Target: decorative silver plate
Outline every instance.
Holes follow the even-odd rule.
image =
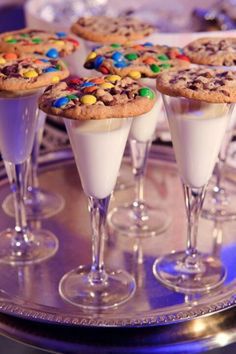
[[[236,300],[236,272],[235,261],[236,247],[235,238],[236,222],[214,225],[212,221],[201,220],[199,232],[199,249],[219,256],[227,268],[228,274],[224,285],[213,292],[203,295],[189,296],[171,291],[160,284],[152,274],[152,266],[155,259],[158,255],[185,248],[186,237],[186,222],[182,190],[171,148],[153,146],[151,153],[151,157],[149,162],[145,187],[146,197],[150,204],[165,208],[171,217],[172,222],[167,232],[159,236],[144,240],[141,245],[144,255],[143,264],[137,264],[137,245],[134,240],[123,235],[116,235],[110,230],[106,249],[105,260],[107,267],[124,268],[135,276],[137,287],[136,293],[130,301],[116,309],[96,312],[82,310],[66,303],[61,299],[58,293],[58,282],[65,273],[81,264],[89,264],[91,255],[91,244],[88,212],[86,199],[81,188],[79,177],[74,162],[71,151],[67,150],[48,154],[41,158],[41,166],[40,183],[42,187],[61,194],[66,201],[64,210],[56,216],[41,223],[36,221],[31,227],[41,227],[51,230],[58,237],[60,244],[57,254],[51,259],[41,264],[21,267],[0,265],[0,312],[7,314],[34,321],[54,324],[89,327],[146,327],[183,322],[187,320],[200,319],[204,322],[204,318],[235,306]],[[134,189],[131,182],[131,187],[115,191],[110,207],[132,200]],[[122,167],[120,178],[125,178],[129,185],[132,177],[129,157],[125,157]],[[4,173],[0,173],[0,198],[2,201],[9,192],[8,183]],[[6,216],[1,209],[0,214],[0,230],[14,225],[13,219]]]

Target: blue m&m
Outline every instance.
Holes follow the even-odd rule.
[[[57,37],[62,38],[64,38],[68,35],[64,32],[58,32],[56,33]]]
[[[119,68],[123,68],[128,66],[128,64],[124,61],[119,61],[114,64],[115,66],[115,67]]]
[[[50,67],[43,70],[44,73],[55,72],[59,70],[53,67]]]
[[[103,63],[104,59],[102,56],[98,55],[94,60],[94,63],[93,64],[95,69],[99,68],[102,63]]]
[[[65,105],[69,102],[69,98],[67,97],[62,97],[54,101],[53,106],[53,107],[58,108],[60,108]]]
[[[57,49],[53,48],[51,48],[46,54],[47,57],[55,59],[59,57],[59,53]]]
[[[116,51],[112,54],[111,58],[115,61],[122,61],[124,58],[122,53],[118,51]]]

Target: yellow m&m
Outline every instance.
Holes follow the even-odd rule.
[[[97,100],[95,96],[91,95],[85,95],[83,96],[82,96],[80,100],[81,102],[82,103],[86,105],[91,105],[95,104]]]
[[[103,83],[100,85],[100,88],[105,89],[109,89],[114,87],[115,86],[111,83],[107,82]]]
[[[129,77],[130,77],[135,80],[142,78],[141,77],[141,73],[138,71],[132,71],[129,73]]]
[[[108,75],[106,79],[111,82],[114,82],[122,80],[120,79],[122,78],[118,75],[109,75],[109,77]]]
[[[60,82],[60,78],[58,76],[53,76],[55,77],[52,77],[51,81],[54,85],[55,84]]]
[[[56,45],[60,45],[63,46],[64,45],[64,41],[59,40],[56,40],[52,42]]]
[[[6,60],[4,58],[0,57],[0,65],[2,65],[6,63]]]
[[[38,73],[34,70],[30,70],[26,72],[22,75],[26,78],[34,78],[38,76]]]
[[[86,61],[92,60],[92,59],[96,58],[97,54],[94,52],[92,52],[87,56]]]

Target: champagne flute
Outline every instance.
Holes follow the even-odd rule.
[[[228,189],[224,182],[224,171],[226,166],[226,162],[229,150],[230,144],[233,134],[235,125],[236,113],[235,109],[231,116],[223,141],[215,168],[215,179],[208,189],[203,207],[202,216],[203,217],[211,220],[223,222],[228,221],[232,221],[236,219],[236,211],[234,201],[235,195],[235,191]]]
[[[60,294],[65,300],[77,306],[89,309],[104,309],[116,306],[126,301],[134,294],[135,288],[135,282],[132,276],[123,270],[107,271],[104,264],[104,246],[106,231],[106,218],[110,197],[115,184],[132,120],[131,118],[117,118],[113,119],[105,119],[98,121],[89,120],[84,122],[65,119],[65,123],[72,147],[76,163],[81,179],[83,189],[88,198],[92,232],[92,266],[81,266],[64,275],[60,282],[59,288]]]
[[[132,162],[132,169],[135,181],[135,199],[130,203],[115,207],[109,214],[108,218],[109,224],[113,230],[130,237],[138,238],[142,238],[159,235],[167,229],[170,223],[170,218],[164,208],[160,207],[159,208],[151,206],[145,201],[144,194],[144,182],[150,148],[154,137],[157,123],[162,107],[162,101],[161,96],[157,93],[157,100],[152,110],[144,115],[139,117],[134,120],[130,131],[129,140]],[[143,80],[150,85],[155,80],[148,79]]]
[[[0,233],[0,262],[11,264],[27,264],[40,262],[54,255],[58,247],[58,242],[55,236],[51,232],[41,229],[31,231],[28,226],[26,218],[26,212],[24,202],[24,194],[27,177],[27,163],[32,149],[33,141],[37,125],[38,110],[37,108],[38,98],[41,92],[39,89],[38,91],[21,93],[5,93],[1,92],[0,103],[0,148],[6,169],[10,184],[14,202],[15,214],[15,228],[5,230]]]
[[[227,126],[229,117],[232,112],[233,105],[225,103],[209,103],[181,97],[171,97],[163,94],[164,103],[166,110],[170,128],[172,140],[181,179],[183,184],[185,204],[188,224],[187,231],[187,245],[186,250],[174,252],[157,258],[153,266],[153,272],[157,279],[167,286],[177,291],[187,294],[208,291],[220,285],[224,280],[226,276],[226,270],[220,260],[214,256],[209,254],[201,253],[197,248],[198,225],[204,199],[207,183],[211,176]]]

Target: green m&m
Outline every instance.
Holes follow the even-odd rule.
[[[155,64],[151,64],[150,66],[151,70],[155,73],[159,73],[160,71],[160,67],[159,66]]]
[[[139,56],[135,53],[129,53],[125,55],[125,58],[130,61],[136,60],[138,57]]]
[[[115,48],[119,48],[121,45],[117,43],[114,43],[110,45],[112,46],[110,47]]]
[[[42,39],[40,38],[33,38],[32,41],[34,44],[38,44],[42,42]]]
[[[162,61],[170,60],[169,59],[165,54],[161,54],[157,56],[158,59]]]
[[[150,88],[146,87],[142,87],[139,91],[139,95],[143,97],[146,97],[150,99],[154,99],[155,95],[153,91]]]

